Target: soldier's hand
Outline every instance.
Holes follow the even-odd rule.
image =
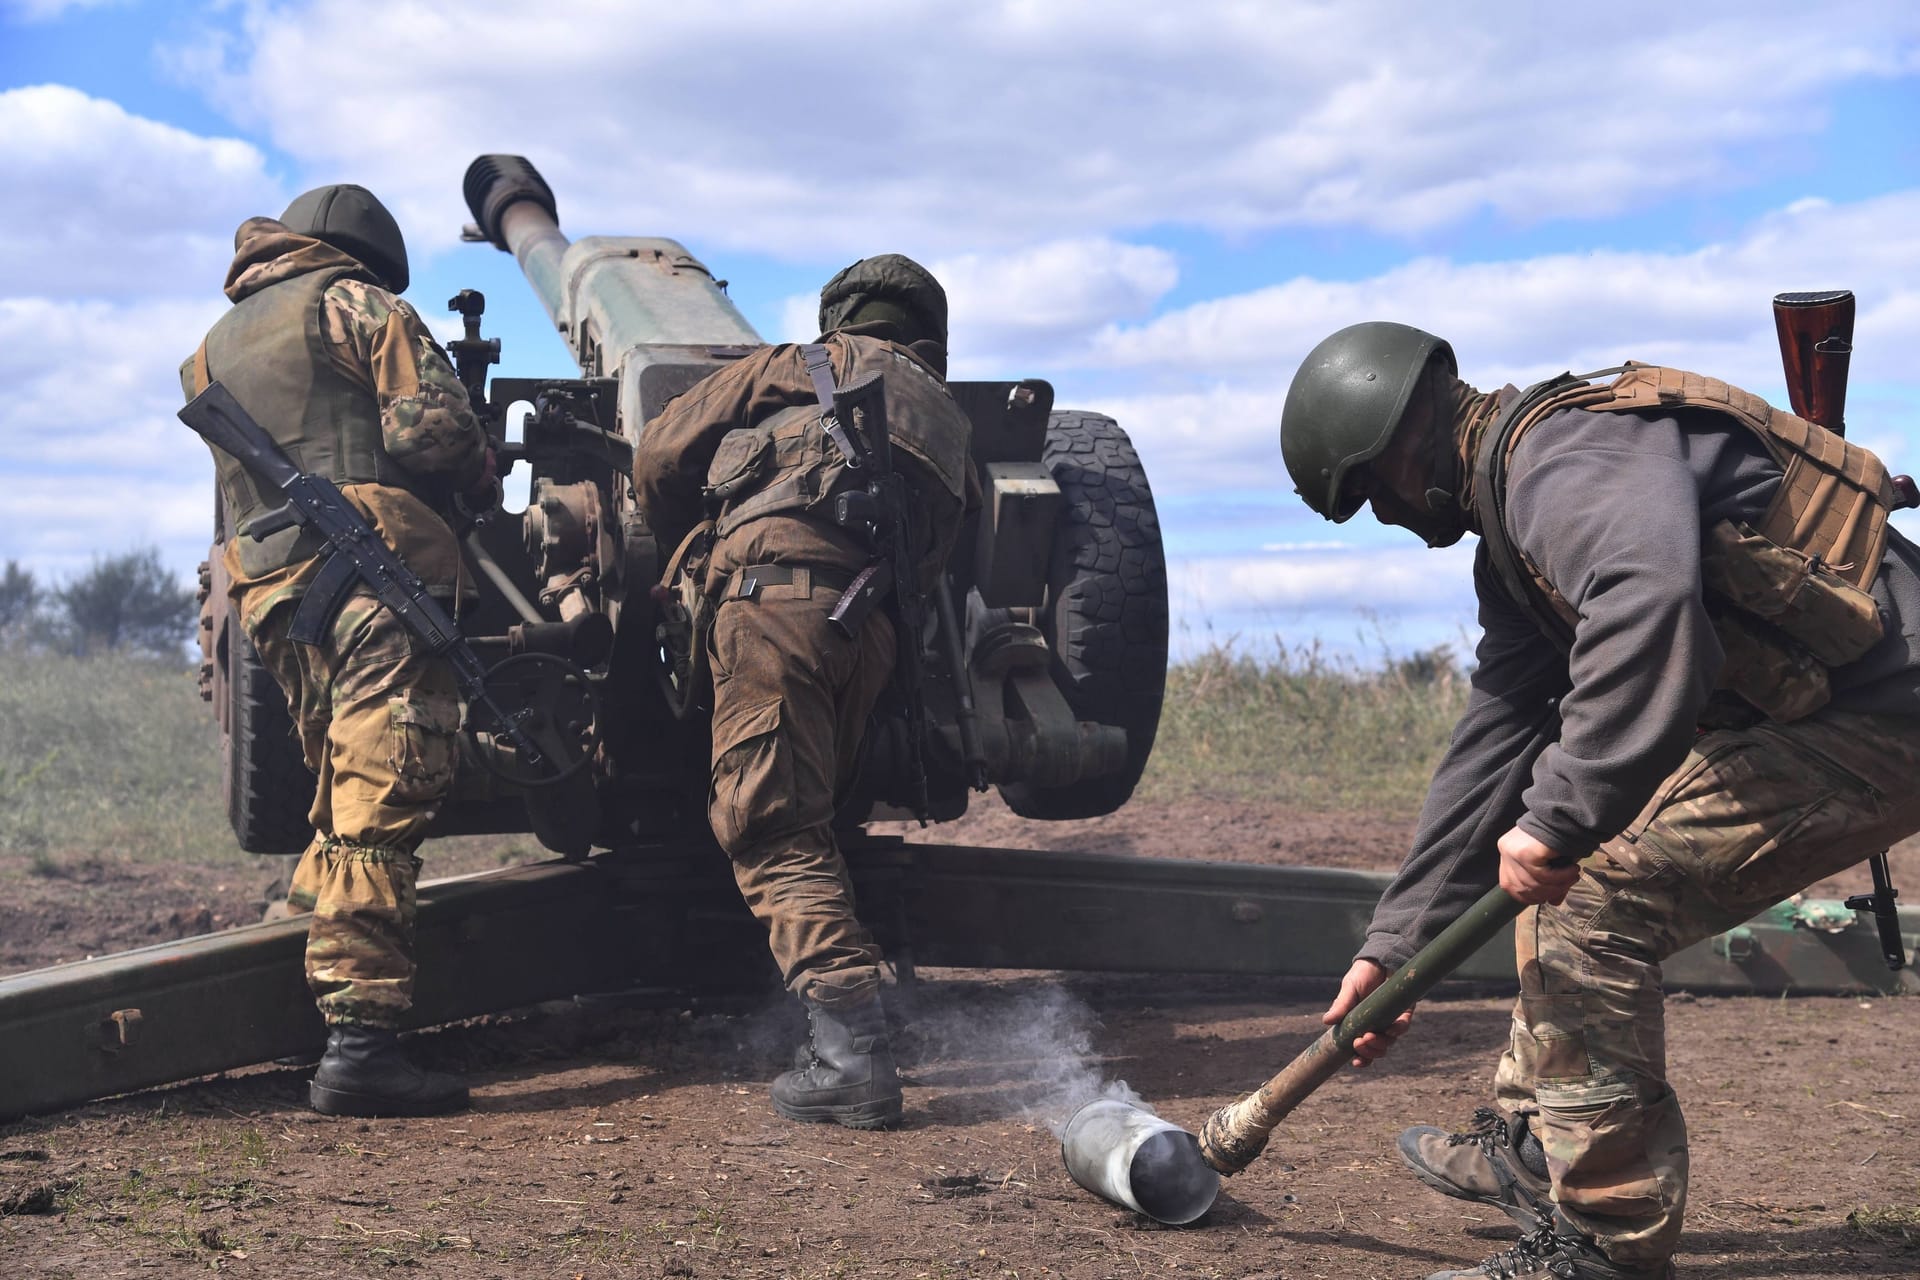
[[[1340,992],[1322,1018],[1324,1025],[1337,1025],[1353,1007],[1383,983],[1391,972],[1369,959],[1356,959],[1342,980]],[[1410,1026],[1414,1010],[1409,1009],[1387,1027],[1360,1037],[1354,1044],[1353,1066],[1363,1067],[1385,1055]]]
[[[502,496],[498,470],[498,462],[495,450],[490,444],[485,451],[481,473],[460,495],[464,505],[469,512],[483,514],[498,505]]]
[[[1500,838],[1497,845],[1500,856],[1499,885],[1517,900],[1528,905],[1562,903],[1581,873],[1576,862],[1559,865],[1564,860],[1558,852],[1516,826]]]

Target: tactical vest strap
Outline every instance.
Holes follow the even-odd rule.
[[[1532,617],[1544,634],[1565,652],[1571,649],[1574,631],[1568,620],[1546,605],[1544,594],[1531,585],[1532,574],[1524,565],[1506,530],[1506,487],[1512,443],[1516,441],[1519,428],[1540,416],[1533,411],[1570,389],[1586,387],[1569,372],[1530,386],[1503,409],[1484,434],[1475,464],[1475,504],[1479,509],[1479,523],[1489,559],[1509,597]]]
[[[1735,386],[1683,370],[1629,363],[1620,369],[1577,377],[1566,375],[1529,387],[1491,425],[1476,457],[1474,504],[1491,562],[1505,590],[1563,651],[1570,650],[1578,615],[1553,585],[1514,544],[1507,529],[1507,481],[1514,452],[1527,432],[1554,413],[1575,408],[1598,412],[1706,410],[1730,419],[1753,434],[1782,469],[1782,480],[1758,527],[1713,550],[1702,565],[1709,606],[1728,657],[1723,683],[1775,720],[1788,721],[1809,713],[1828,700],[1827,668],[1857,659],[1881,637],[1878,610],[1868,592],[1885,550],[1894,491],[1885,466],[1872,454]],[[1728,582],[1752,577],[1766,584],[1765,597],[1729,590]],[[1795,556],[1806,572],[1778,573]],[[1599,386],[1587,381],[1608,373],[1621,375]]]
[[[840,422],[835,400],[839,390],[835,382],[828,348],[823,344],[802,344],[801,353],[820,406],[820,422],[823,430],[841,454],[847,468],[857,470],[864,466],[868,453],[863,443],[855,440],[850,433],[848,424]]]

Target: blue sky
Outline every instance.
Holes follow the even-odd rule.
[[[56,579],[101,552],[154,542],[184,575],[203,556],[211,515],[206,455],[175,420],[176,366],[226,304],[218,293],[234,225],[324,181],[361,181],[399,214],[416,264],[410,298],[450,335],[442,303],[460,286],[484,289],[509,375],[566,371],[568,358],[506,254],[461,243],[460,173],[482,151],[525,153],[552,181],[567,232],[673,236],[707,261],[766,338],[804,337],[816,286],[853,256],[893,250],[930,262],[950,288],[957,375],[1050,377],[1063,404],[1113,412],[1149,465],[1172,561],[1178,644],[1224,637],[1365,651],[1471,639],[1467,548],[1436,554],[1364,519],[1331,527],[1298,506],[1277,459],[1278,413],[1292,369],[1320,336],[1362,318],[1398,318],[1448,335],[1470,380],[1486,386],[1637,358],[1692,367],[1782,398],[1767,299],[1781,288],[1853,287],[1861,300],[1849,428],[1899,470],[1920,470],[1920,6],[1904,3],[1613,3],[1604,9],[1519,3],[1004,2],[669,5],[588,0],[337,0],[163,3],[158,0],[0,0],[0,407],[1,553]]]

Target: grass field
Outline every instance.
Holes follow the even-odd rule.
[[[210,710],[198,697],[192,672],[155,661],[111,655],[83,659],[14,650],[0,652],[0,852],[26,855],[45,874],[68,859],[104,849],[145,859],[244,860],[229,832],[219,791],[218,737]],[[1136,804],[1201,793],[1240,797],[1257,794],[1304,808],[1409,813],[1416,805],[1465,696],[1465,681],[1445,654],[1416,656],[1371,669],[1326,658],[1317,649],[1280,650],[1265,659],[1219,646],[1171,669],[1159,738]]]
[[[210,709],[199,699],[192,671],[153,660],[111,654],[83,659],[14,650],[0,653],[0,851],[30,855],[36,868],[50,872],[71,856],[99,850],[151,858],[206,860],[244,858],[230,834],[219,792],[218,735]]]

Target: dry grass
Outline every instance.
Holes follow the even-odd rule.
[[[212,715],[198,696],[193,672],[175,663],[111,654],[86,659],[11,649],[0,650],[0,851],[28,854],[37,873],[56,875],[70,858],[101,849],[138,856],[204,862],[243,858],[228,828],[219,792],[218,734]]]
[[[1366,811],[1395,815],[1415,811],[1466,699],[1467,680],[1446,647],[1402,658],[1384,658],[1375,668],[1328,655],[1317,645],[1278,648],[1263,659],[1227,643],[1170,669],[1159,737],[1139,794],[1147,801],[1203,792],[1239,797],[1258,795],[1301,808]]]
[[[116,655],[81,658],[0,649],[0,851],[27,855],[36,873],[57,876],[70,861],[106,849],[148,858],[206,863],[245,858],[230,835],[219,790],[218,730],[189,669],[159,661]],[[1326,656],[1317,646],[1279,650],[1265,659],[1223,644],[1171,669],[1158,743],[1138,796],[1143,803],[1200,792],[1237,797],[1260,795],[1303,808],[1399,813],[1414,809],[1465,697],[1465,681],[1446,649],[1366,666]],[[498,861],[489,839],[477,865]]]

